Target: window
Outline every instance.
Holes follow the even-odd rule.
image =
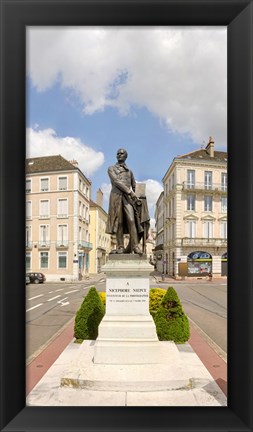
[[[85,212],[85,218],[88,222],[89,211],[88,207],[86,207]]]
[[[40,252],[40,267],[41,269],[45,269],[48,268],[48,261],[49,263],[48,256],[48,252]]]
[[[207,195],[207,196],[204,197],[204,211],[212,211],[212,196]]]
[[[40,203],[40,218],[49,218],[49,200],[41,200]]]
[[[210,171],[205,171],[204,176],[204,183],[205,189],[207,189],[211,190],[212,188],[212,172]]]
[[[187,229],[186,234],[188,238],[195,238],[196,236],[196,222],[191,220],[189,221],[187,221]]]
[[[59,190],[67,190],[67,177],[59,177]]]
[[[227,221],[222,221],[221,224],[221,238],[223,239],[227,239]]]
[[[26,193],[30,193],[31,191],[31,179],[27,179],[26,182]]]
[[[221,173],[221,190],[223,191],[227,191],[227,173]]]
[[[31,226],[26,226],[26,247],[30,247],[32,246],[31,237]]]
[[[79,244],[81,244],[82,238],[82,229],[83,228],[79,227]]]
[[[68,206],[67,199],[58,199],[58,203],[57,214],[58,217],[68,217]]]
[[[175,198],[173,198],[172,201],[172,217],[175,217]]]
[[[26,254],[26,270],[30,270],[31,268],[31,253],[29,252],[27,253]]]
[[[190,211],[195,211],[195,204],[196,198],[195,194],[188,194],[187,197],[187,210]]]
[[[67,239],[68,241],[67,234],[67,225],[58,225],[57,240],[59,246],[67,246]]]
[[[227,197],[221,197],[221,212],[223,213],[227,213]]]
[[[194,188],[195,186],[195,170],[187,170],[187,187],[190,188]]]
[[[48,245],[49,241],[49,225],[41,225],[40,228],[40,244],[41,246],[45,246]]]
[[[204,238],[208,238],[208,239],[213,237],[213,222],[211,221],[205,221],[204,224]]]
[[[82,217],[85,218],[85,206],[83,203],[82,208]]]
[[[174,222],[171,226],[171,237],[173,241],[175,238],[175,225]]]
[[[174,172],[171,177],[172,183],[172,189],[174,189],[175,183],[175,177]]]
[[[80,178],[79,181],[79,190],[82,191],[83,189],[83,184]]]
[[[27,219],[31,219],[32,217],[32,203],[31,201],[27,201],[26,204],[26,217]]]
[[[59,269],[66,268],[67,268],[67,252],[58,252],[58,267]]]
[[[47,178],[43,178],[40,180],[41,190],[42,191],[48,191],[49,189],[49,179]]]
[[[88,199],[89,197],[89,189],[90,188],[86,187],[86,195]]]

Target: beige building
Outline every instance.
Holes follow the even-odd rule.
[[[211,272],[214,276],[226,275],[227,255],[227,152],[215,151],[212,137],[205,148],[175,158],[163,178],[164,190],[164,243],[163,260],[165,265],[164,272],[175,277],[180,275],[193,276],[205,276]]]
[[[58,281],[62,280],[73,281],[83,278],[89,274],[89,255],[92,248],[89,232],[89,215],[91,183],[80,170],[76,161],[68,161],[59,155],[55,156],[42,157],[27,159],[26,164],[26,265],[27,271],[40,272],[44,273],[48,281]]]
[[[155,249],[154,254],[155,264],[156,270],[162,273],[164,273],[164,259],[163,255],[164,247],[164,191],[162,191],[156,203],[155,214],[156,239]]]
[[[111,235],[105,233],[106,226],[107,220],[108,215],[103,208],[103,192],[99,189],[97,193],[97,202],[90,201],[90,238],[93,248],[90,253],[90,273],[98,273],[101,271],[101,267],[107,262],[108,255],[113,247],[111,243]]]

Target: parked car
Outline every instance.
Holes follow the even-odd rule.
[[[26,276],[26,284],[29,284],[30,282],[30,278],[27,274]]]
[[[28,275],[26,276],[29,276],[31,284],[32,283],[36,283],[34,284],[42,283],[46,281],[46,278],[44,274],[39,272],[30,272],[26,274]]]

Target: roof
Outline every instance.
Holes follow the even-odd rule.
[[[103,211],[106,216],[108,216],[108,215],[104,208],[102,207],[98,204],[92,200],[90,198],[90,208],[97,208]]]
[[[227,162],[227,152],[221,151],[214,151],[214,157],[211,157],[207,151],[206,149],[201,149],[186,154],[184,155],[178,156],[174,159],[185,159],[204,160],[220,162]]]
[[[31,158],[26,160],[26,173],[46,172],[53,171],[72,170],[76,170],[77,168],[68,161],[61,156],[62,155],[59,155],[55,156],[51,156],[41,157]]]
[[[86,178],[86,177],[79,168],[68,161],[60,155],[53,156],[38,157],[26,159],[26,174],[32,174],[41,173],[65,171],[79,171],[86,179],[90,184],[90,180]]]

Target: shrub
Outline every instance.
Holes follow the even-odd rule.
[[[105,307],[106,303],[106,293],[104,292],[99,292],[99,295],[101,300]]]
[[[165,289],[157,288],[152,288],[151,290],[150,288],[149,301],[149,310],[152,316],[156,313],[164,296],[166,292],[166,290]]]
[[[188,340],[190,336],[189,325],[189,321],[182,308],[182,306],[178,296],[175,290],[171,287],[169,287],[161,302],[156,314],[154,316],[154,320],[156,325],[156,329],[159,340],[168,340],[173,341],[177,343],[184,343]]]
[[[86,339],[91,340],[95,340],[98,335],[98,327],[105,313],[105,308],[98,293],[94,287],[92,287],[83,301],[81,306],[79,310],[77,311],[75,319],[74,334],[75,338],[79,340],[84,340]]]

